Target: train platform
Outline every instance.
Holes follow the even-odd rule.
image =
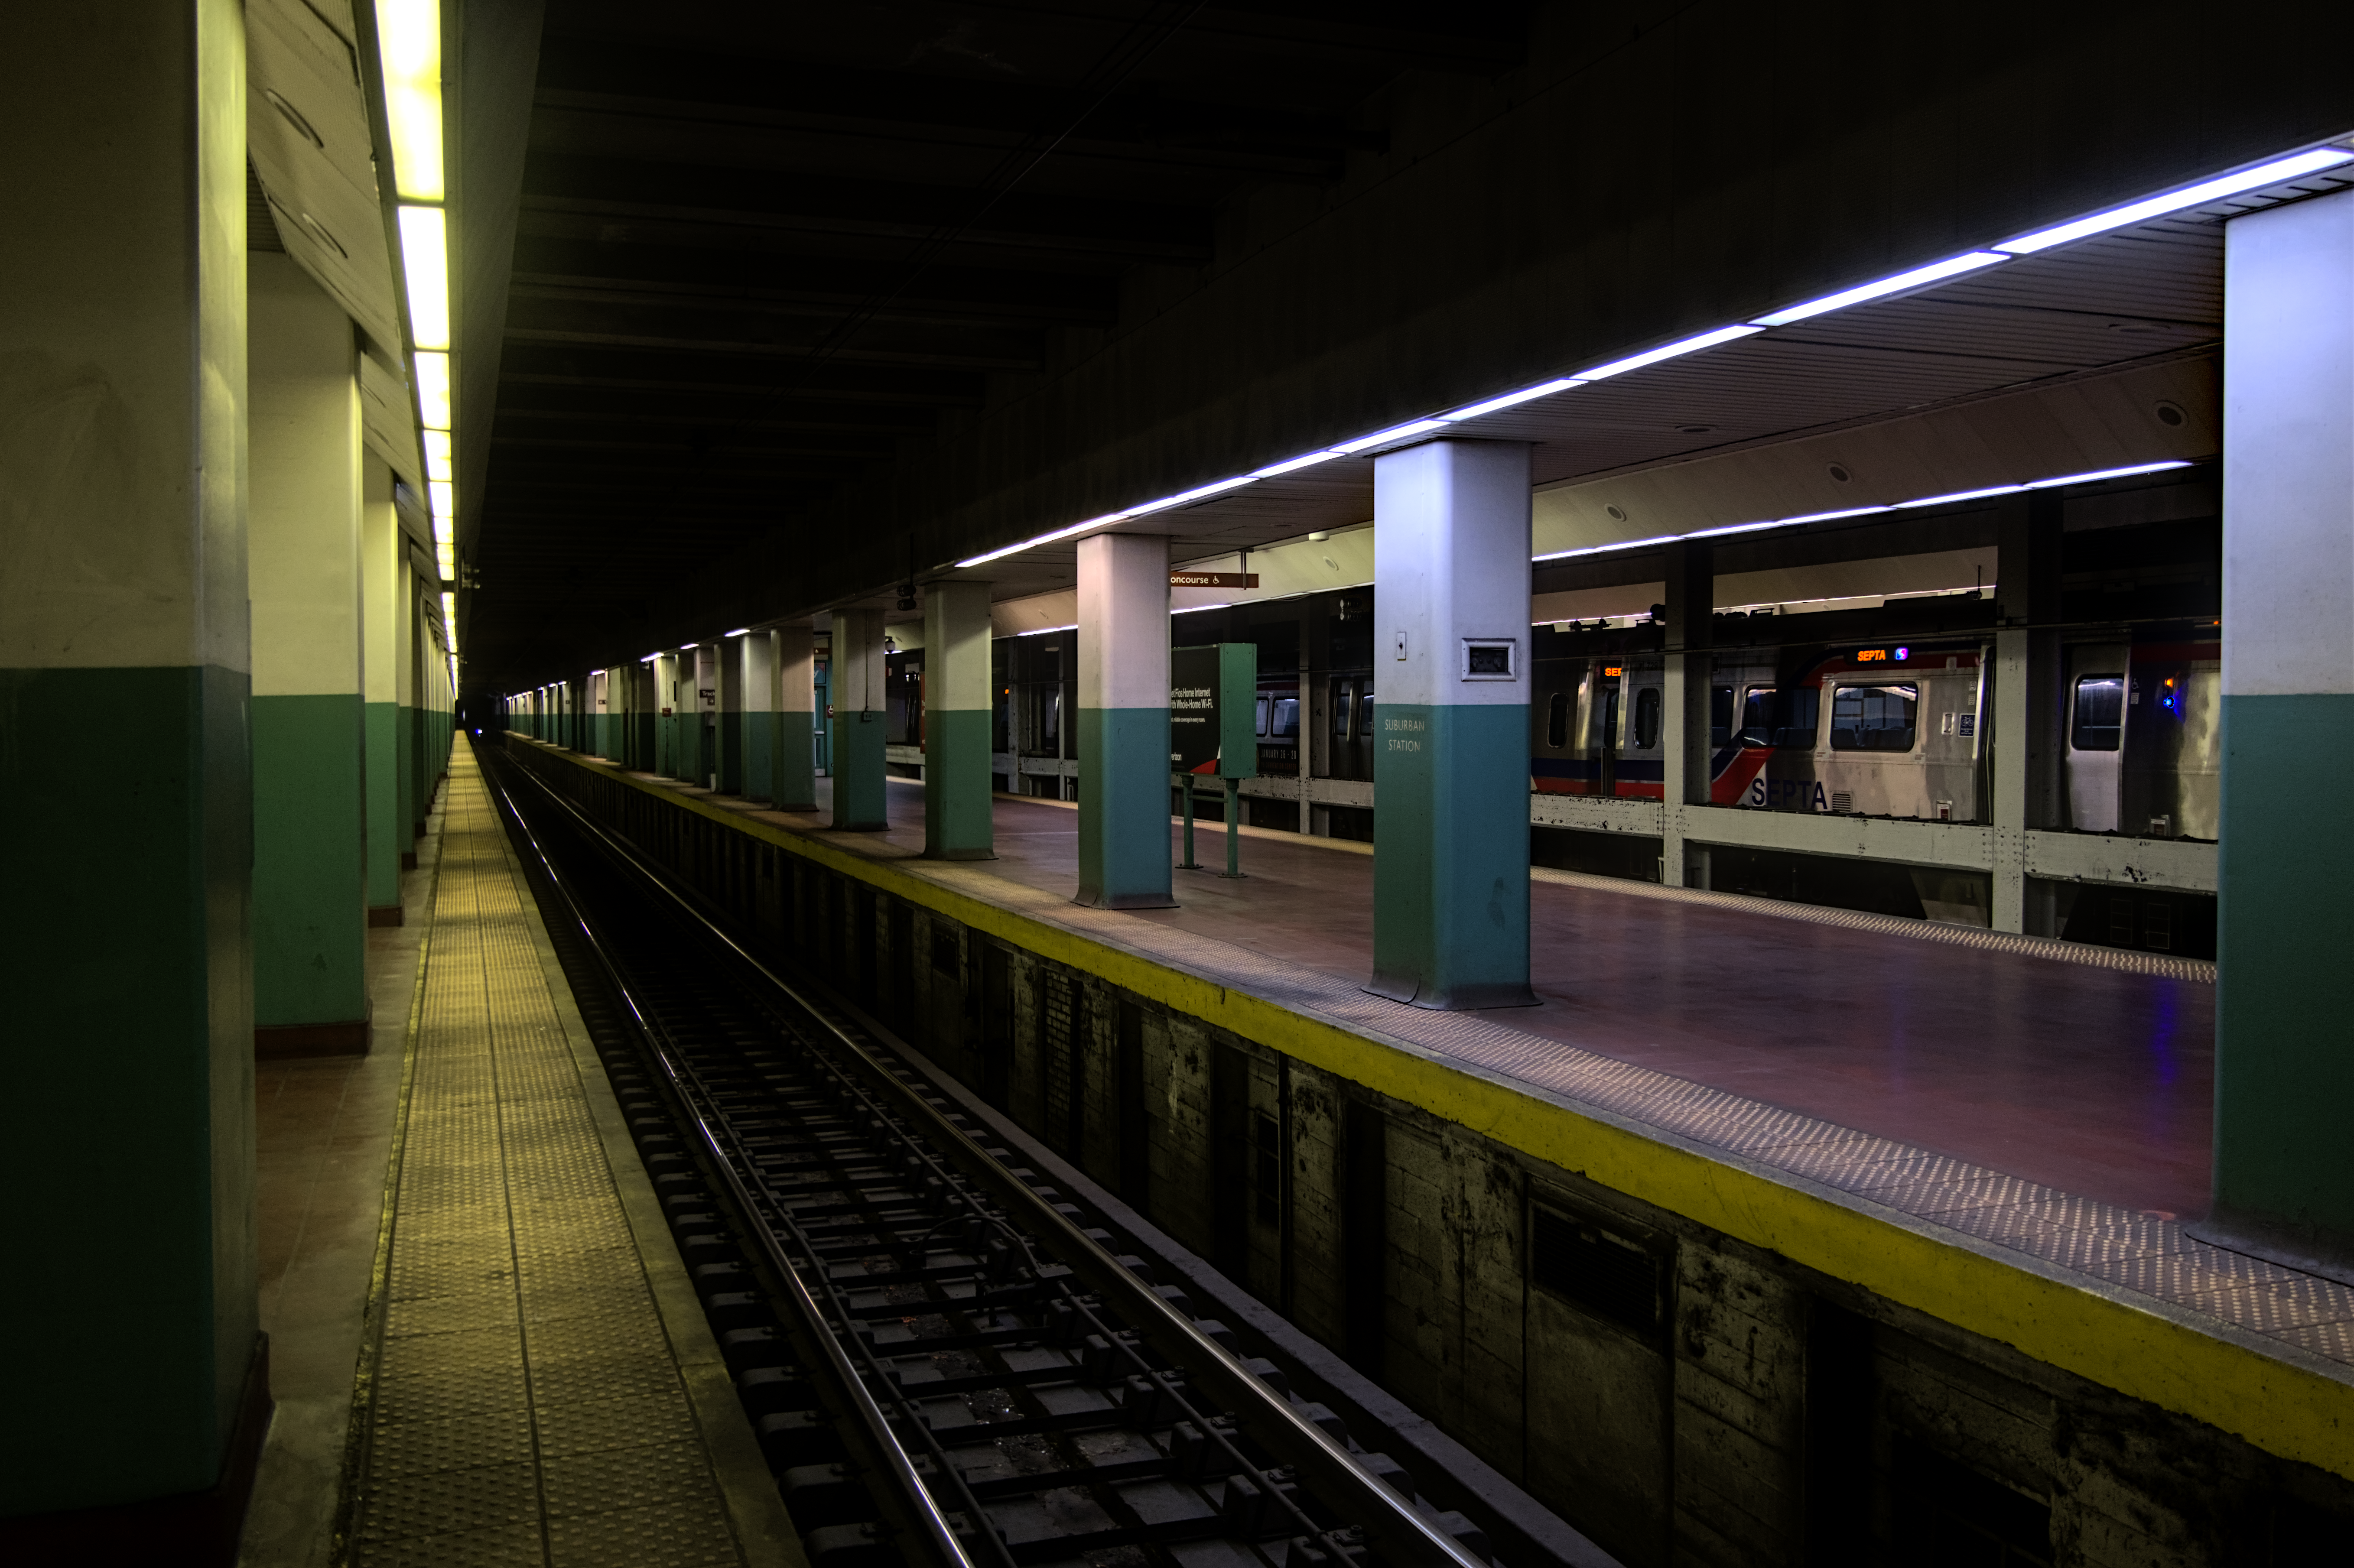
[[[376,1052],[355,1062],[293,1065],[262,1077],[262,1228],[272,1338],[305,1346],[300,1408],[281,1378],[280,1419],[241,1563],[737,1565],[800,1563],[800,1550],[469,749],[453,758],[437,842],[412,890],[407,955],[387,953],[379,985],[410,984],[388,1019],[379,1004]]]
[[[820,815],[785,813],[546,748],[819,863],[1507,1143],[1511,1147],[2105,1385],[2246,1436],[2273,1451],[2354,1475],[2354,1287],[2200,1241],[2188,1228],[2205,1207],[2211,1101],[2212,965],[1861,915],[1539,871],[1532,892],[1536,1008],[1439,1014],[1367,995],[1373,909],[1370,847],[1246,829],[1242,881],[1224,880],[1221,827],[1200,828],[1201,872],[1179,872],[1175,909],[1109,912],[1076,906],[1076,812],[1056,801],[999,798],[994,863],[923,863],[920,787],[894,780],[890,832],[832,832]]]

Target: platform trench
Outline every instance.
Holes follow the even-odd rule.
[[[735,1519],[710,1452],[715,1439],[750,1448],[749,1434],[710,1431],[714,1417],[742,1423],[719,1373],[721,1401],[699,1409],[688,1378],[719,1361],[693,1308],[666,1319],[623,1191],[642,1171],[617,1169],[541,959],[545,941],[477,768],[461,747],[453,770],[387,1250],[378,1268],[379,1350],[364,1375],[348,1560],[363,1568],[411,1563],[704,1567],[779,1560]],[[645,1246],[669,1248],[657,1221]]]
[[[1085,909],[974,866],[930,866],[873,837],[820,832],[757,809],[514,738],[509,752],[735,917],[778,962],[801,961],[1098,1182],[1398,1395],[1626,1563],[1800,1563],[1925,1553],[1956,1531],[2043,1560],[2104,1564],[2251,1561],[2247,1542],[2320,1542],[2354,1503],[2354,1360],[2337,1354],[2354,1299],[2344,1287],[2188,1242],[2178,1225],[1466,1016],[1412,1014],[1235,944]],[[2187,1506],[2179,1477],[2203,1476],[2211,1490]]]

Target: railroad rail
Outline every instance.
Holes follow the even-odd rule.
[[[1359,1443],[1331,1409],[1294,1393],[1274,1362],[1240,1354],[1235,1335],[1111,1236],[823,991],[777,972],[685,892],[534,776],[500,760],[489,779],[664,1210],[811,1561],[824,1568],[901,1562],[938,1568],[1026,1568],[1051,1563],[1200,1568],[1500,1568],[1479,1525],[1419,1496],[1405,1467]]]

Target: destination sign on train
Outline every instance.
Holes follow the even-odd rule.
[[[1259,587],[1260,578],[1257,573],[1172,571],[1169,575],[1169,586],[1174,588],[1256,588]]]

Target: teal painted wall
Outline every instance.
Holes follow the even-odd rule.
[[[0,671],[0,813],[18,827],[0,851],[0,976],[7,1001],[9,1135],[0,1142],[0,1174],[10,1198],[11,1287],[0,1292],[0,1333],[12,1347],[6,1403],[14,1417],[0,1442],[0,1515],[106,1504],[208,1489],[218,1474],[227,1424],[256,1331],[252,1030],[248,923],[251,823],[244,673],[207,667]]]
[[[1079,812],[1079,903],[1098,908],[1160,907],[1173,905],[1170,816],[1170,725],[1166,707],[1141,709],[1078,709],[1076,753],[1081,764]]]
[[[885,715],[879,710],[838,713],[833,725],[833,827],[856,831],[879,830],[887,827],[887,796],[885,738],[888,730]]]
[[[743,793],[757,799],[770,800],[774,776],[773,715],[763,710],[743,714]]]
[[[254,837],[252,935],[255,1020],[258,1026],[344,1022],[367,1016],[367,991],[365,972],[367,844],[365,803],[365,704],[357,694],[256,696],[251,704]]]
[[[1534,1000],[1529,990],[1529,832],[1527,824],[1527,708],[1522,705],[1446,706],[1380,704],[1376,715],[1374,898],[1378,911],[1372,991],[1435,1009],[1521,1005]]]
[[[2214,1181],[2218,1221],[2285,1232],[2343,1255],[2354,1250],[2354,1168],[2346,1130],[2354,1115],[2354,1025],[2334,980],[2354,952],[2354,911],[2344,893],[2354,874],[2354,826],[2327,808],[2354,766],[2354,694],[2227,695],[2223,700],[2216,1038]]]
[[[364,779],[366,849],[366,903],[372,907],[387,907],[400,903],[399,855],[408,845],[401,835],[398,784],[398,705],[387,703],[367,703],[363,715],[366,769]]]
[[[714,736],[719,752],[711,769],[718,775],[718,792],[739,796],[745,793],[746,768],[745,764],[745,715],[740,712],[723,712],[715,715]]]
[[[932,710],[925,714],[925,766],[926,855],[930,858],[961,860],[993,858],[991,733],[992,715],[986,710]]]
[[[779,810],[814,810],[816,806],[813,742],[813,715],[806,712],[788,712],[776,715],[776,736],[772,756],[770,798]]]
[[[398,849],[405,854],[413,848],[415,828],[422,822],[424,814],[420,806],[418,786],[419,762],[419,750],[420,735],[417,711],[412,705],[398,705],[397,724],[398,810],[403,838]]]
[[[706,776],[703,716],[699,711],[689,709],[680,713],[678,721],[677,777],[692,784],[700,786],[705,783]]]

